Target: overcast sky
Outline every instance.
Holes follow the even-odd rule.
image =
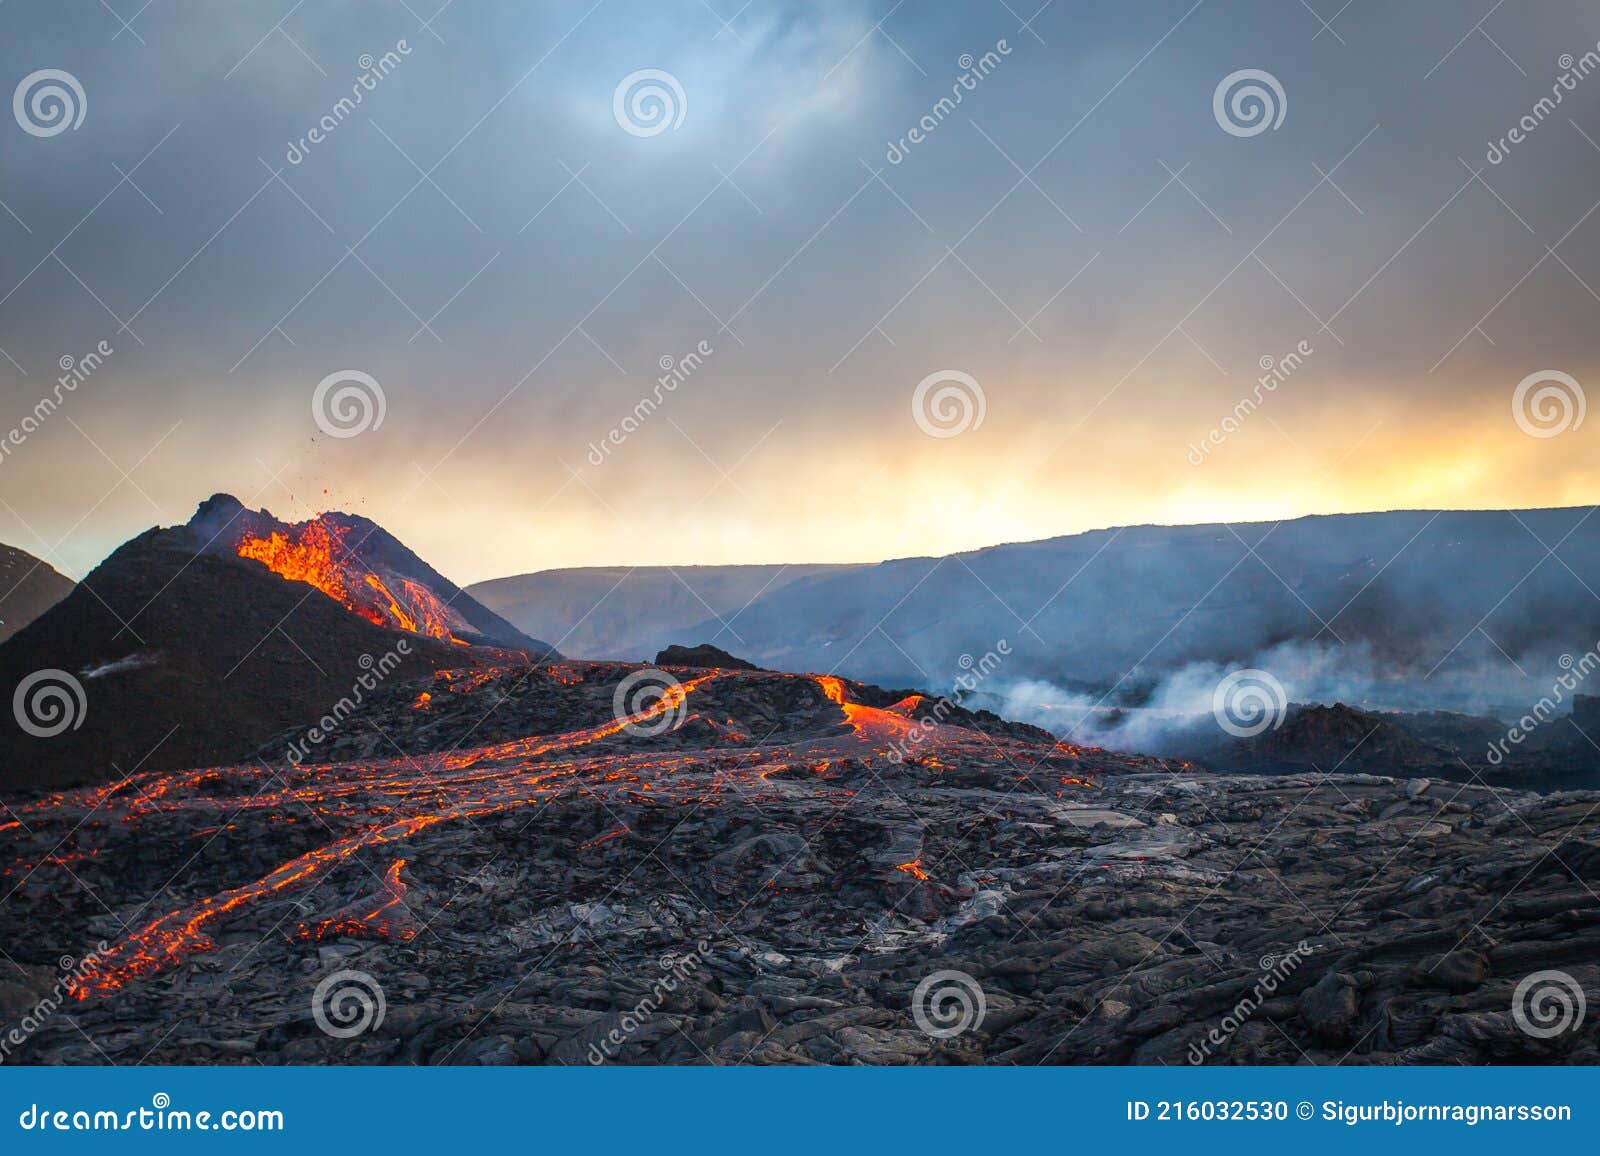
[[[0,8],[0,80],[22,98],[0,130],[0,440],[0,536],[79,577],[119,542],[223,489],[285,517],[337,507],[371,515],[460,582],[564,565],[862,560],[937,553],[1124,523],[1242,520],[1385,508],[1561,505],[1595,500],[1600,420],[1514,418],[1518,382],[1551,370],[1593,387],[1600,317],[1600,75],[1577,76],[1600,37],[1600,11],[1583,2],[1150,2],[834,3],[404,0],[10,0]],[[369,375],[383,393],[383,420],[352,437],[328,436],[312,408],[319,382],[346,369]],[[62,370],[104,341],[113,351],[33,429],[21,428]],[[1267,126],[1213,96],[1240,69],[1269,74]],[[617,98],[619,83],[648,69],[669,107]],[[52,84],[76,105],[67,128],[27,98]],[[662,361],[710,349],[672,390],[658,387]],[[1282,381],[1260,390],[1261,362],[1296,352]]]

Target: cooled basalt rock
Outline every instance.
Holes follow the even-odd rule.
[[[137,776],[117,786],[7,799],[0,835],[0,940],[23,968],[12,981],[43,997],[64,957],[95,959],[73,971],[71,993],[8,1058],[24,1062],[564,1064],[1456,1063],[1600,1061],[1594,1010],[1600,997],[1600,793],[1528,793],[1367,775],[1217,776],[1180,762],[1132,758],[988,728],[975,715],[937,725],[910,757],[890,758],[919,720],[890,693],[833,678],[676,667],[677,688],[631,717],[613,714],[614,692],[638,666],[563,663],[454,672],[374,698],[329,741],[326,761],[291,767],[274,754],[246,765]],[[1529,975],[1557,971],[1592,1012],[1556,1034],[1531,1034],[1514,999]],[[384,1014],[353,1033],[329,1034],[314,1013],[330,986],[357,982],[381,992]]]

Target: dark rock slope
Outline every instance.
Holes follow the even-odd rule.
[[[0,642],[4,641],[68,595],[73,587],[72,581],[41,560],[17,548],[0,544]]]
[[[204,541],[185,527],[147,532],[120,547],[59,603],[0,647],[0,687],[8,703],[26,680],[54,670],[69,675],[80,691],[54,673],[36,679],[25,693],[30,718],[49,732],[71,719],[59,733],[37,736],[22,729],[8,711],[0,731],[0,786],[10,788],[119,780],[130,772],[181,768],[245,758],[270,735],[292,724],[312,722],[351,691],[363,674],[395,662],[386,679],[430,676],[436,667],[472,663],[466,649],[381,628],[303,583],[286,581],[253,561],[204,551]],[[51,703],[51,688],[64,688]]]

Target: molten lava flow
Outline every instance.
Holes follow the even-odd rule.
[[[411,629],[426,636],[457,641],[452,635],[451,624],[454,619],[453,612],[426,587],[412,580],[401,578],[400,583],[403,596],[409,607],[411,616],[417,625]]]
[[[404,858],[395,861],[384,876],[378,894],[370,900],[358,903],[332,917],[313,924],[300,924],[293,939],[300,942],[319,942],[328,938],[370,938],[405,942],[414,938],[417,932],[405,907],[406,885],[400,878],[400,872],[407,865]]]
[[[587,850],[616,838],[632,834],[631,830],[626,826],[622,826],[605,833],[579,845],[579,850]]]
[[[380,625],[386,624],[381,613],[364,606],[357,601],[347,580],[347,568],[339,556],[344,553],[343,532],[320,518],[289,529],[295,538],[275,530],[266,537],[246,537],[236,546],[239,556],[259,561],[284,578],[309,584],[347,607]]]
[[[857,736],[875,742],[888,744],[907,735],[912,725],[908,718],[892,711],[847,701],[843,680],[834,676],[814,676],[827,698],[841,707],[850,726]],[[896,705],[897,709],[906,705],[911,699],[907,699]]]
[[[181,965],[193,953],[217,950],[217,932],[238,925],[252,906],[273,905],[333,876],[358,882],[324,918],[301,925],[290,937],[310,943],[334,936],[408,940],[418,933],[402,873],[407,859],[393,858],[374,891],[368,864],[374,855],[424,837],[439,826],[543,806],[559,794],[580,793],[607,804],[700,807],[755,804],[793,789],[796,771],[823,779],[856,769],[936,776],[951,768],[1006,777],[1038,767],[1037,785],[1061,790],[1083,781],[1076,757],[1060,745],[996,736],[948,725],[928,726],[914,748],[901,742],[914,723],[901,714],[847,701],[852,688],[830,675],[814,679],[849,722],[777,742],[757,741],[736,726],[696,728],[702,745],[656,740],[650,722],[667,714],[688,717],[690,697],[703,721],[726,716],[718,685],[747,694],[751,682],[797,677],[719,669],[683,679],[645,709],[620,720],[611,715],[609,690],[596,691],[600,722],[557,734],[535,735],[436,756],[380,758],[348,763],[275,767],[257,765],[136,774],[107,786],[64,791],[16,806],[0,833],[12,840],[59,822],[65,836],[44,860],[22,842],[13,869],[49,875],[103,862],[140,842],[122,835],[126,831],[183,832],[203,845],[214,836],[270,839],[288,823],[286,861],[256,879],[236,880],[214,894],[195,894],[98,955],[71,993],[80,1000],[105,997]],[[440,672],[423,704],[483,688],[489,697],[528,679],[528,668]],[[616,665],[565,663],[536,669],[551,682],[571,686],[620,677]],[[585,850],[631,835],[627,825],[590,838]],[[920,858],[896,865],[903,874],[921,882],[929,878]]]
[[[401,608],[395,597],[376,574],[369,573],[364,576],[367,585],[377,591],[383,600],[387,602],[387,615],[392,622],[408,632],[419,633],[416,619]]]
[[[392,576],[390,581],[366,568],[345,540],[348,529],[323,517],[258,536],[247,536],[236,545],[239,556],[259,561],[286,579],[308,583],[356,613],[381,626],[470,646],[454,636],[454,628],[465,623],[425,585],[410,579]]]

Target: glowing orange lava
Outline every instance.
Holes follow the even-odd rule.
[[[464,625],[458,616],[423,584],[401,577],[391,583],[363,566],[346,541],[348,529],[323,517],[261,535],[246,536],[236,545],[239,556],[259,561],[284,578],[309,584],[356,613],[381,626],[470,646],[453,635],[455,626]]]
[[[700,717],[726,717],[713,690],[721,683],[791,679],[791,675],[719,670],[685,678],[647,708],[620,720],[607,711],[599,722],[558,734],[535,735],[430,757],[424,774],[410,755],[335,764],[270,767],[263,764],[134,775],[104,786],[63,791],[16,807],[8,824],[59,821],[71,828],[53,855],[64,865],[94,854],[108,824],[137,826],[152,817],[164,832],[177,825],[203,841],[220,830],[262,831],[310,813],[316,820],[296,827],[296,840],[312,829],[327,831],[324,841],[287,859],[274,869],[156,916],[99,955],[71,993],[80,1001],[105,997],[181,965],[190,954],[217,950],[216,933],[251,906],[289,895],[322,896],[312,885],[349,864],[340,878],[357,881],[341,905],[291,931],[290,938],[311,943],[336,935],[408,941],[427,921],[414,913],[402,875],[408,860],[393,857],[373,889],[374,857],[443,825],[544,805],[558,795],[577,793],[603,800],[697,807],[753,804],[790,790],[793,770],[829,778],[843,765],[897,766],[902,774],[938,775],[947,766],[1011,777],[1019,766],[1035,767],[1052,789],[1083,781],[1074,755],[1063,747],[942,725],[932,727],[909,759],[892,757],[893,745],[915,724],[899,713],[850,702],[851,686],[829,675],[815,679],[850,724],[782,742],[757,742],[735,727],[718,732],[714,746],[685,747],[640,725],[668,713],[684,718],[690,697],[712,692]],[[439,673],[425,703],[468,692],[496,680],[514,684],[530,673],[526,667]],[[565,662],[536,669],[553,682],[570,685],[621,677],[616,665]],[[631,834],[621,825],[582,844],[591,849]],[[928,880],[920,858],[896,867],[914,880]],[[31,869],[36,854],[13,866]],[[45,862],[39,870],[69,869]],[[408,855],[427,856],[427,844]]]
[[[367,938],[407,942],[417,934],[405,908],[406,885],[399,876],[407,861],[403,858],[395,861],[383,877],[378,894],[370,901],[354,905],[348,912],[311,924],[300,924],[292,939],[301,942],[318,942],[330,938]]]
[[[896,865],[896,870],[904,872],[921,881],[927,881],[929,877],[928,873],[923,869],[920,858],[903,864]]]
[[[290,529],[296,534],[293,540],[285,533],[274,531],[265,537],[246,537],[236,546],[239,556],[259,561],[284,578],[309,584],[350,609],[381,625],[385,624],[382,615],[357,602],[347,582],[346,568],[339,558],[344,552],[342,534],[322,520],[314,520]]]

